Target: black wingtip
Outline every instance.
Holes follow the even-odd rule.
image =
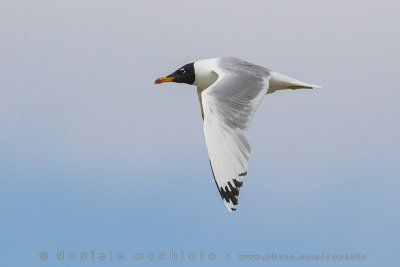
[[[241,182],[236,179],[232,179],[232,181],[234,185],[229,181],[225,188],[219,186],[216,180],[212,165],[210,160],[209,160],[215,183],[217,187],[221,197],[226,203],[231,203],[236,206],[237,204],[238,206],[238,201],[239,191],[243,184],[243,182]],[[247,170],[246,172],[241,173],[237,176],[243,176],[247,175]],[[230,207],[231,211],[236,211],[236,208],[235,208]]]

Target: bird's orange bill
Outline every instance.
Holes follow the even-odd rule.
[[[157,78],[154,83],[154,84],[158,84],[166,82],[172,82],[175,77],[169,77],[165,76],[163,77]]]

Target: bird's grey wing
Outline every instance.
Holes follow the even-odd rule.
[[[228,65],[222,65],[214,70],[218,76],[217,81],[201,93],[204,116],[204,132],[211,166],[215,181],[222,198],[229,211],[233,211],[238,203],[239,188],[242,186],[243,178],[247,173],[247,165],[250,155],[250,146],[246,138],[242,132],[248,128],[250,121],[263,97],[267,93],[269,82],[269,73],[257,66],[244,62],[245,66],[234,66],[224,62]]]
[[[204,122],[204,113],[203,109],[202,100],[201,94],[202,92],[201,88],[197,87],[198,100],[200,104],[202,118]]]

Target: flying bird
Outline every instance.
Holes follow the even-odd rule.
[[[239,191],[243,184],[243,179],[247,174],[248,161],[250,157],[251,148],[243,132],[248,129],[251,120],[265,94],[269,94],[278,90],[289,89],[303,89],[322,88],[318,86],[302,82],[266,68],[232,57],[226,58],[216,58],[200,60],[183,66],[168,76],[161,77],[155,80],[155,85],[167,82],[184,83],[197,86],[197,92],[204,124],[204,133],[210,164],[214,179],[224,204],[230,212],[235,211],[238,204]]]

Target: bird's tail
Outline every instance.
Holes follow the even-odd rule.
[[[267,92],[267,94],[275,92],[276,90],[293,89],[291,90],[301,89],[305,89],[322,88],[319,86],[303,82],[289,77],[274,71],[271,71],[270,75],[269,88]]]

